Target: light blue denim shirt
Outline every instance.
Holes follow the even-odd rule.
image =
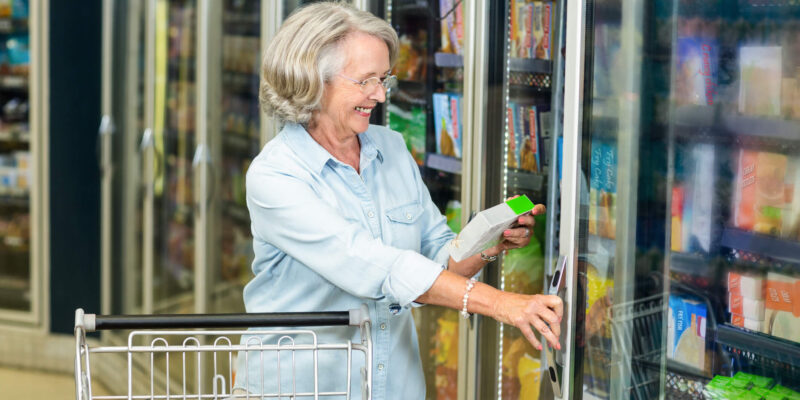
[[[373,399],[424,399],[425,389],[417,337],[410,309],[414,300],[429,289],[450,258],[444,245],[455,236],[431,198],[401,135],[382,126],[371,126],[358,137],[361,143],[360,174],[351,167],[335,159],[298,124],[287,124],[276,138],[269,142],[249,167],[246,178],[247,202],[252,222],[255,258],[253,264],[254,277],[243,290],[247,312],[341,311],[357,308],[364,302],[368,305],[372,321],[373,355]],[[261,391],[261,376],[265,377],[264,392],[277,391],[277,356],[249,352],[247,362],[240,353],[237,372],[247,364],[249,373],[238,372],[236,387],[247,387],[254,393]],[[346,354],[322,351],[319,358],[319,391],[342,390],[346,383]],[[296,391],[312,390],[313,372],[311,359],[298,353],[295,361]],[[337,328],[313,328],[320,342],[344,343],[348,340],[361,341],[356,329]],[[281,355],[281,391],[290,390],[291,356]],[[353,398],[360,398],[360,360],[355,356],[356,366],[352,371]],[[274,335],[260,335],[273,343],[278,340]]]

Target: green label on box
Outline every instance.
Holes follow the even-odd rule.
[[[526,195],[523,195],[506,201],[506,203],[512,210],[515,214],[519,215],[532,210],[534,205],[531,201]]]

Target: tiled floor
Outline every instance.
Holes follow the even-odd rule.
[[[75,400],[75,391],[74,376],[67,374],[60,374],[28,370],[17,370],[5,367],[0,367],[0,398],[5,399],[50,400]],[[95,385],[93,392],[94,395],[108,395],[107,391],[103,388]]]

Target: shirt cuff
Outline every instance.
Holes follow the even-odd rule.
[[[382,290],[389,300],[395,302],[404,307],[409,305],[420,296],[429,290],[439,275],[443,271],[441,263],[436,262],[425,257],[418,253],[409,250],[404,252],[396,260],[392,266],[388,278],[384,282]]]

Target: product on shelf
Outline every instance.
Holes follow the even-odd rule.
[[[772,378],[743,372],[739,371],[732,377],[716,375],[704,386],[703,393],[706,399],[752,399],[756,400],[763,399],[775,399],[779,400],[800,398],[800,393],[779,384],[775,384],[775,380]]]
[[[765,323],[762,332],[778,337],[800,343],[800,279],[787,275],[770,271],[767,275],[765,303],[766,310],[765,315]]]
[[[667,357],[700,370],[704,372],[706,365],[705,359],[706,339],[706,321],[708,311],[705,304],[693,298],[681,295],[670,294],[669,301],[667,343]]]
[[[683,246],[682,240],[684,205],[685,192],[683,186],[676,184],[672,187],[671,208],[671,239],[670,241],[671,251],[679,252],[683,250],[682,244]]]
[[[411,36],[404,34],[399,37],[399,46],[398,57],[395,65],[394,72],[399,80],[420,81],[425,78],[425,42],[427,35],[426,31],[421,31],[417,36]]]
[[[783,232],[782,226],[785,213],[789,223],[789,227],[793,226],[792,203],[793,189],[787,190],[786,184],[788,159],[785,155],[765,152],[759,152],[743,149],[739,151],[736,187],[734,195],[734,226],[743,229],[777,236]],[[793,171],[790,180],[795,175]]]
[[[510,102],[507,110],[509,146],[508,163],[508,168],[517,168],[533,172],[541,171],[541,158],[542,140],[537,108],[536,106],[530,106],[522,105]]]
[[[781,236],[788,239],[800,240],[800,157],[794,157],[789,160],[784,186],[786,195],[786,205],[782,213],[782,219]]]
[[[413,106],[409,112],[393,104],[390,103],[387,107],[388,110],[389,128],[401,133],[405,141],[407,148],[418,165],[423,165],[425,158],[426,118],[424,108],[417,106]]]
[[[746,115],[767,116],[779,116],[781,111],[782,62],[782,46],[742,46],[739,50],[740,80],[739,85],[739,112]]]
[[[701,37],[680,37],[677,42],[677,61],[676,65],[677,75],[675,82],[675,89],[676,93],[675,100],[678,104],[701,105],[714,105],[717,93],[718,65],[718,45],[715,39]]]
[[[455,0],[439,0],[439,4],[441,20],[441,50],[446,53],[463,54],[463,40],[464,34],[463,11],[463,3]]]
[[[516,0],[511,2],[511,20],[510,33],[511,45],[510,56],[517,58],[526,58],[551,59],[551,37],[552,3],[545,1],[534,1]]]
[[[462,141],[461,108],[462,96],[458,94],[448,93],[434,93],[433,98],[436,147],[436,152],[443,155],[460,158],[462,149],[461,145]]]
[[[615,143],[593,137],[591,146],[589,208],[589,233],[612,239],[616,237],[617,157],[617,148]]]

